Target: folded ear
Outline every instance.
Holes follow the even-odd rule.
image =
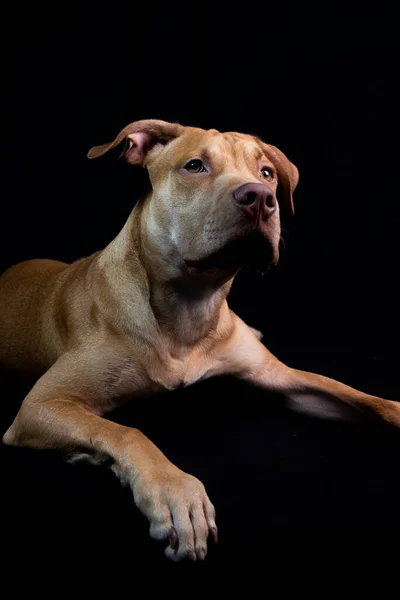
[[[294,212],[293,193],[299,181],[299,173],[297,168],[277,147],[264,143],[260,143],[265,154],[271,161],[277,169],[278,179],[278,187],[277,194],[282,208],[282,212],[287,215],[293,216]]]
[[[183,133],[184,127],[178,124],[157,120],[142,120],[131,123],[124,128],[113,141],[102,145],[93,147],[88,153],[88,159],[97,158],[105,155],[113,150],[118,151],[117,158],[122,157],[131,164],[144,165],[149,151],[157,144],[165,145],[172,140],[178,137]]]

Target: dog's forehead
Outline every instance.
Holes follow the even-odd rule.
[[[260,146],[256,139],[249,135],[233,132],[225,132],[213,137],[207,145],[207,149],[212,153],[215,152],[228,158],[230,156],[234,159],[246,158],[249,159],[260,159],[263,153]]]
[[[194,128],[187,128],[175,148],[175,152],[179,157],[186,158],[192,156],[205,154],[212,158],[223,158],[228,161],[231,159],[235,161],[241,158],[257,160],[264,154],[258,139],[250,135],[234,132],[226,132],[222,133],[216,130],[206,130]]]

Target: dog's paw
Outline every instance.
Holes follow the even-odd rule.
[[[174,561],[179,561],[185,559],[194,560],[204,560],[207,553],[207,540],[210,534],[217,543],[217,529],[215,521],[215,510],[207,495],[204,486],[199,480],[172,465],[165,469],[143,475],[137,475],[132,486],[136,505],[150,521],[150,534],[153,539],[160,540],[168,540],[169,544],[165,550],[165,556]]]

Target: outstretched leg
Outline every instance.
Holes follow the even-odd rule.
[[[269,352],[265,346],[258,340],[250,329],[239,318],[235,317],[235,332],[229,344],[224,349],[224,356],[220,358],[219,362],[222,366],[224,373],[231,373],[262,387],[270,391],[282,393],[294,404],[297,410],[326,416],[326,410],[318,400],[323,399],[334,401],[338,406],[339,412],[343,412],[340,407],[346,408],[353,412],[375,417],[400,429],[400,403],[384,399],[364,393],[328,377],[291,368],[285,365]]]
[[[116,424],[101,417],[102,407],[109,405],[111,392],[107,387],[107,373],[118,368],[119,357],[104,356],[104,364],[99,367],[98,348],[91,364],[89,350],[80,354],[67,354],[60,358],[46,374],[39,380],[25,399],[13,423],[3,437],[4,444],[59,449],[113,459],[113,470],[122,481],[131,487],[136,505],[150,521],[150,535],[156,539],[169,539],[166,555],[173,560],[190,559],[204,559],[207,551],[207,538],[210,532],[216,540],[215,512],[202,483],[194,477],[185,473],[172,464],[152,442],[138,430]]]

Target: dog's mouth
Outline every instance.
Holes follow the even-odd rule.
[[[216,270],[226,272],[237,272],[240,268],[247,267],[264,272],[272,265],[277,263],[278,259],[278,250],[275,249],[271,241],[258,231],[253,232],[235,239],[217,251],[199,260],[189,260],[185,261],[189,273],[200,274]]]

